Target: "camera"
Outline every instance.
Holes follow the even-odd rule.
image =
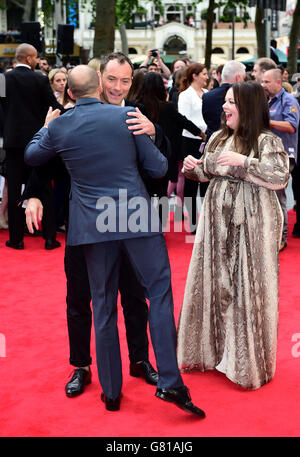
[[[157,53],[158,50],[157,49],[153,49],[152,51],[151,49],[151,54],[153,57],[157,57],[158,55],[158,51]]]

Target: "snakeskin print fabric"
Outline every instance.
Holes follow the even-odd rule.
[[[203,157],[203,163],[190,172],[185,172],[185,176],[191,179],[202,181],[211,180],[202,206],[188,273],[183,303],[179,320],[177,353],[179,365],[182,372],[217,369],[225,373],[230,380],[248,389],[257,389],[272,379],[275,374],[278,319],[279,275],[278,250],[281,239],[283,219],[281,208],[274,190],[283,188],[287,185],[289,177],[289,168],[288,157],[279,138],[275,135],[266,133],[259,137],[259,159],[253,158],[253,153],[246,159],[245,168],[216,165],[216,159],[223,150],[233,150],[232,137],[220,148],[210,151],[210,139]]]

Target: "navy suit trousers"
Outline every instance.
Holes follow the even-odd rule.
[[[97,364],[99,380],[105,395],[110,398],[115,399],[120,394],[122,386],[122,371],[119,338],[117,324],[117,303],[121,253],[125,250],[141,284],[145,290],[145,295],[149,300],[149,327],[159,375],[158,387],[168,389],[182,386],[183,382],[178,367],[176,353],[176,330],[173,311],[173,299],[171,285],[171,274],[168,255],[163,235],[159,234],[149,237],[135,238],[84,245],[91,290],[95,331]]]

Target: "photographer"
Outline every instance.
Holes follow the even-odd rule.
[[[155,63],[160,71],[160,72],[164,73],[167,77],[171,77],[171,72],[170,70],[165,64],[161,58],[159,51],[156,49],[152,49],[154,50],[149,50],[148,53],[147,58],[141,63],[140,67],[148,67],[150,63],[151,59],[153,59],[151,63]]]

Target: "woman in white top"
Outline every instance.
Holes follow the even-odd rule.
[[[202,99],[203,93],[207,92],[206,88],[208,77],[208,73],[206,67],[199,63],[194,63],[187,67],[185,74],[181,81],[181,85],[179,90],[178,105],[178,111],[199,127],[203,133],[207,128],[202,115]],[[196,233],[197,215],[197,207],[196,200],[199,183],[186,178],[184,189],[185,202],[189,215],[189,220],[191,233]],[[182,137],[183,158],[191,154],[199,159],[201,155],[200,148],[203,141],[200,137],[195,136],[186,130],[183,130]],[[200,188],[200,194],[203,198],[207,187],[207,183],[201,183]]]

